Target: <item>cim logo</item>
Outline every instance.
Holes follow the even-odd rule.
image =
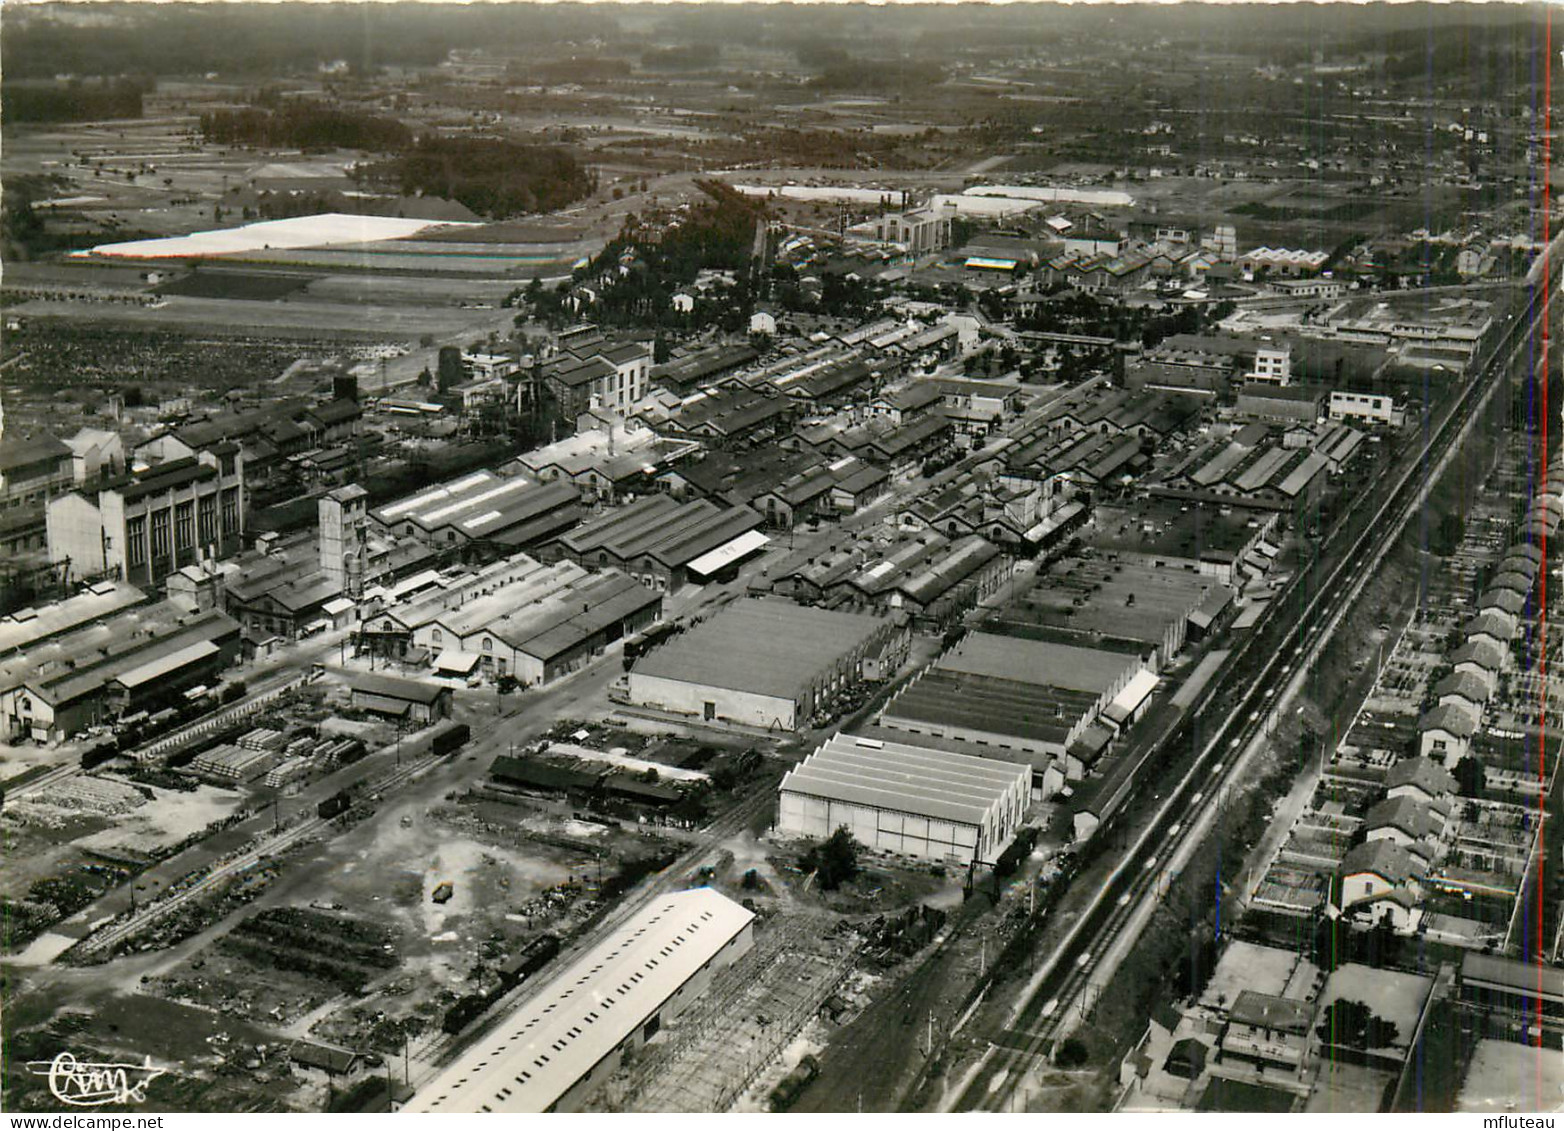
[[[94,1062],[80,1061],[71,1052],[62,1052],[51,1061],[28,1062],[27,1068],[32,1074],[47,1077],[50,1091],[57,1100],[68,1105],[86,1107],[145,1102],[147,1088],[153,1081],[167,1073],[167,1069],[154,1066],[149,1056],[140,1063]]]

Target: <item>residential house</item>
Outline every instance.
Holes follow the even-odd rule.
[[[1406,797],[1424,804],[1446,800],[1457,792],[1458,786],[1455,777],[1437,760],[1421,757],[1399,759],[1386,774],[1387,798]]]
[[[1424,715],[1419,725],[1419,752],[1421,756],[1437,758],[1447,769],[1451,769],[1464,757],[1477,730],[1480,716],[1469,707],[1457,702],[1448,702],[1435,707]]]
[[[1263,1073],[1297,1074],[1305,1065],[1314,1013],[1312,1003],[1246,989],[1241,991],[1228,1010],[1226,1021],[1218,1046],[1221,1062],[1235,1061],[1249,1065]]]
[[[1374,923],[1386,920],[1400,933],[1410,932],[1421,920],[1422,885],[1427,871],[1413,854],[1392,839],[1377,839],[1359,844],[1350,850],[1339,865],[1334,880],[1331,904],[1340,914]]]
[[[72,488],[75,479],[72,449],[57,438],[45,434],[23,439],[7,434],[0,437],[0,506],[13,507],[45,503]]]

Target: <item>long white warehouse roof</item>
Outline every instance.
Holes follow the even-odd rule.
[[[564,970],[415,1096],[408,1112],[545,1112],[660,1008],[754,919],[753,913],[708,887],[665,894]]]
[[[1027,766],[900,743],[836,734],[784,778],[779,790],[930,817],[968,825],[981,825],[991,809],[1015,788],[1029,789],[1031,769]]]

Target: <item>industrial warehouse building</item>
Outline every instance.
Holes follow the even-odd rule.
[[[663,597],[628,576],[611,570],[599,574],[586,571],[572,563],[560,563],[443,614],[413,634],[414,642],[438,654],[437,666],[467,672],[480,665],[487,675],[512,675],[525,686],[539,685],[578,668],[611,643],[636,632],[658,619]],[[472,658],[463,669],[451,667],[458,656]]]
[[[875,656],[878,667],[895,671],[909,646],[909,633],[900,619],[806,608],[776,599],[747,599],[733,603],[707,621],[658,648],[639,661],[629,675],[629,698],[635,704],[703,718],[785,730],[803,727],[830,696],[863,678],[865,656]]]
[[[993,757],[1031,764],[1045,793],[1056,792],[1066,780],[1081,780],[1088,768],[1080,742],[1101,714],[1134,680],[1143,667],[1138,656],[1083,647],[973,632],[917,677],[882,709],[879,724],[910,735],[951,738],[993,748]],[[1140,710],[1146,695],[1141,695],[1132,710]]]
[[[987,621],[984,627],[1005,635],[1062,641],[1138,654],[1158,672],[1184,647],[1189,629],[1212,592],[1222,587],[1209,575],[1134,563],[1077,558],[1060,562],[1023,581],[1021,590]]]
[[[46,525],[50,562],[65,564],[72,578],[116,576],[135,585],[153,586],[180,568],[206,559],[227,557],[239,552],[245,538],[246,506],[245,468],[238,444],[219,444],[192,457],[173,459],[112,478],[93,488],[82,488],[54,498],[46,506]]]
[[[654,590],[674,592],[687,582],[701,584],[760,550],[768,540],[757,531],[763,517],[748,507],[724,508],[704,499],[681,503],[666,495],[648,495],[581,524],[544,549],[546,560],[568,559],[587,567],[618,567]]]
[[[1031,772],[1026,766],[908,744],[836,734],[783,779],[779,792],[778,830],[785,834],[825,839],[842,826],[872,850],[963,864],[994,861],[1009,843],[1024,816],[1029,801]]]
[[[420,1091],[406,1110],[419,1113],[568,1112],[579,1110],[588,1096],[623,1063],[624,1057],[646,1042],[704,992],[714,976],[740,958],[753,947],[753,913],[709,888],[698,888],[662,896],[558,974],[544,988],[494,1026],[490,1034]]]
[[[410,662],[428,656],[438,671],[466,676],[479,669],[489,677],[509,675],[528,686],[544,683],[577,669],[615,641],[641,630],[659,617],[663,597],[616,570],[596,572],[567,561],[546,565],[521,553],[469,574],[450,576],[433,572],[406,580],[407,595],[364,619],[356,642],[362,649]]]
[[[568,483],[540,484],[524,478],[504,478],[488,471],[478,471],[369,511],[369,517],[375,531],[382,536],[413,539],[431,546],[463,545],[480,542],[511,548],[525,547],[559,535],[576,524],[584,515],[578,491]]]
[[[240,654],[240,631],[238,623],[214,608],[193,614],[173,601],[131,608],[56,636],[0,660],[0,739],[58,742],[89,728],[144,710],[154,710],[180,702],[179,696],[196,685],[213,683]]]
[[[350,701],[353,708],[400,719],[405,718],[421,724],[433,722],[450,714],[453,692],[448,686],[373,672],[354,672],[349,674]]]

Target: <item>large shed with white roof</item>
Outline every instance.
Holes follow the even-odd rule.
[[[824,839],[842,826],[868,848],[923,859],[948,860],[963,864],[994,861],[1011,840],[1024,817],[1030,796],[1031,773],[1028,766],[904,743],[836,734],[783,778],[780,788],[778,828],[782,833]]]
[[[419,1113],[570,1112],[579,1110],[592,1091],[619,1067],[627,1053],[645,1043],[705,990],[715,975],[747,953],[753,945],[753,913],[708,887],[663,895],[582,956],[492,1028],[482,1040],[418,1092],[406,1110]]]

